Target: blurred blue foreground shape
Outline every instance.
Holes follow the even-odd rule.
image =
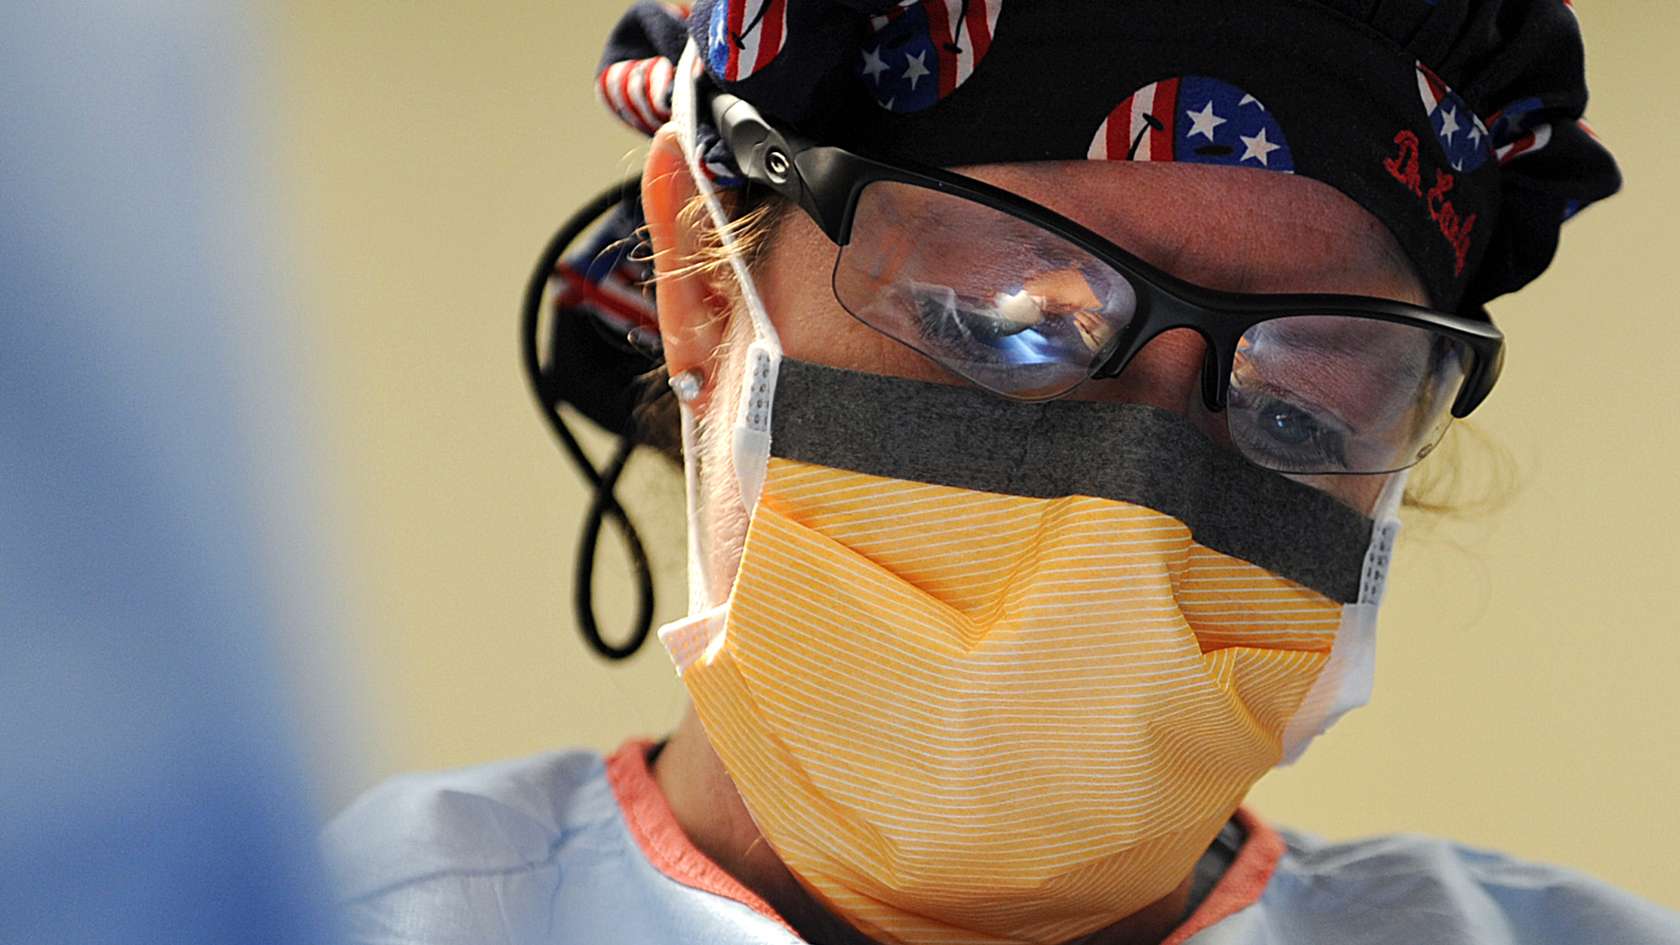
[[[260,183],[251,62],[261,62],[246,12],[230,3],[12,2],[0,7],[0,944],[326,943],[311,813],[279,682],[273,553],[257,525],[264,508],[253,475],[269,434],[234,407],[249,384],[247,348],[267,333],[279,305],[265,297],[252,259],[266,259],[251,208]]]

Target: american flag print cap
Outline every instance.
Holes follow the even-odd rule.
[[[1294,173],[1294,163],[1285,132],[1259,99],[1230,83],[1200,75],[1151,82],[1122,100],[1098,128],[1087,155],[1090,159],[1214,164]]]
[[[647,134],[669,119],[673,64],[691,38],[701,51],[708,80],[814,139],[884,158],[942,166],[1073,159],[1192,162],[1297,174],[1329,184],[1371,212],[1397,237],[1439,309],[1474,312],[1481,303],[1525,286],[1550,265],[1563,221],[1621,187],[1616,162],[1582,119],[1588,98],[1579,20],[1566,0],[920,0],[699,0],[691,6],[643,0],[632,7],[612,35],[596,75],[599,97],[624,121]],[[702,140],[708,172],[725,186],[739,179],[726,148],[709,133]]]

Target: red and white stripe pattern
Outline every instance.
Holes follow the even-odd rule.
[[[1515,103],[1492,116],[1490,123],[1497,132],[1494,153],[1501,167],[1522,156],[1542,150],[1550,144],[1555,130],[1550,123],[1536,120],[1542,104],[1538,97]],[[1582,119],[1579,123],[1589,135],[1593,134],[1586,122]]]
[[[1492,154],[1492,138],[1487,124],[1477,115],[1472,107],[1432,70],[1419,61],[1414,64],[1420,98],[1433,130],[1452,168],[1458,172],[1474,172],[1486,163]]]
[[[1522,156],[1544,149],[1551,141],[1553,133],[1552,127],[1549,123],[1539,125],[1531,129],[1513,141],[1496,149],[1495,155],[1502,166]]]
[[[566,263],[556,265],[554,275],[559,283],[556,305],[562,308],[584,306],[620,335],[636,327],[657,330],[657,312],[649,297],[637,283],[644,275],[626,267],[616,268],[598,283],[592,281],[584,274]]]
[[[1420,94],[1428,113],[1433,114],[1451,92],[1444,82],[1429,69],[1420,62],[1415,64]]]
[[[596,86],[597,97],[622,120],[633,128],[651,136],[671,117],[671,90],[675,67],[670,60],[658,55],[644,59],[620,61],[611,65],[598,76]]]
[[[1132,160],[1146,162],[1170,162],[1174,160],[1174,152],[1178,90],[1180,80],[1175,78],[1146,85],[1118,104],[1097,130],[1087,155],[1092,160]]]
[[[740,81],[767,67],[786,44],[787,30],[787,0],[727,0],[726,7],[716,10],[710,43],[712,47],[711,60],[715,69],[720,63],[718,50],[721,45],[728,53],[718,76],[728,82]]]
[[[939,52],[937,56],[939,72],[939,98],[943,99],[969,78],[989,50],[1001,10],[1002,0],[901,0],[900,7],[905,8],[921,5],[927,17],[930,37]],[[879,33],[897,14],[872,17],[871,28]]]
[[[1420,62],[1417,65],[1417,75],[1420,95],[1427,112],[1432,115],[1439,109],[1443,102],[1451,102],[1456,107],[1462,100],[1431,70]],[[1487,133],[1487,125],[1465,105],[1463,109],[1484,137]]]

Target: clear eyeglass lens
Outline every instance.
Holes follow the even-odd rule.
[[[881,181],[870,183],[858,197],[850,239],[840,250],[834,275],[835,297],[853,316],[984,388],[1017,399],[1043,399],[1063,394],[1086,379],[1111,343],[1130,322],[1136,309],[1136,291],[1122,275],[1081,248],[1034,225],[971,200],[916,185]]]
[[[1294,474],[1391,472],[1414,465],[1435,447],[1451,420],[1451,407],[1471,364],[1471,350],[1463,343],[1425,328],[1351,316],[1313,315],[1273,319],[1253,326],[1240,340],[1235,353],[1226,415],[1231,440],[1250,461],[1269,469]]]

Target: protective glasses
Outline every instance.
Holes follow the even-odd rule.
[[[1175,329],[1193,329],[1207,342],[1200,386],[1205,407],[1224,416],[1231,443],[1253,464],[1288,474],[1385,473],[1412,466],[1433,450],[1453,418],[1468,416],[1485,398],[1500,375],[1504,336],[1490,323],[1392,300],[1332,294],[1238,294],[1203,288],[1162,272],[1068,218],[988,183],[943,170],[894,165],[805,140],[766,121],[750,104],[721,93],[711,100],[712,117],[746,177],[797,203],[838,247],[833,280],[834,297],[853,317],[1003,398],[1035,401],[1061,397],[1089,379],[1115,377],[1156,336]]]

